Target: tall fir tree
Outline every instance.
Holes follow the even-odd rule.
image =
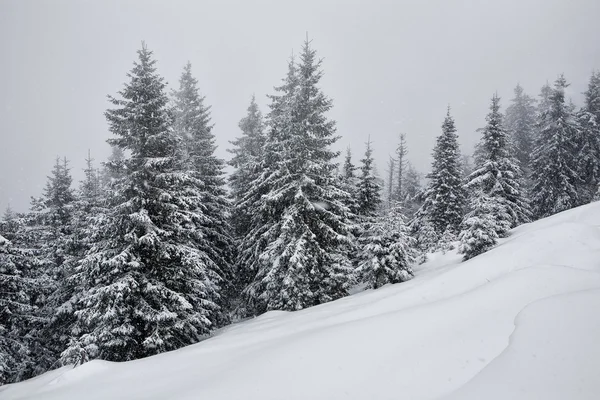
[[[394,198],[394,181],[396,165],[396,161],[393,157],[389,156],[388,166],[387,193],[387,209],[391,209],[395,201]]]
[[[321,64],[307,39],[302,49],[299,66],[290,61],[287,76],[282,86],[276,88],[278,95],[271,96],[272,102],[268,120],[269,129],[262,166],[264,171],[254,182],[248,197],[259,195],[261,199],[253,212],[252,229],[243,241],[240,262],[254,277],[243,293],[244,301],[242,311],[247,314],[257,314],[270,310],[296,310],[330,301],[347,295],[351,282],[351,267],[347,256],[351,245],[348,221],[349,211],[345,203],[347,194],[339,186],[334,160],[338,154],[330,149],[338,138],[335,134],[335,123],[325,116],[333,105],[318,86],[322,75]]]
[[[474,196],[483,194],[490,201],[498,202],[498,208],[503,210],[499,214],[490,216],[496,220],[498,229],[497,234],[501,237],[505,236],[509,229],[530,220],[531,213],[527,199],[524,195],[520,184],[522,176],[518,163],[511,154],[510,137],[503,124],[503,117],[500,111],[500,98],[495,94],[491,99],[490,111],[486,117],[487,124],[482,130],[482,135],[480,146],[482,153],[476,169],[467,177],[466,189]]]
[[[342,172],[340,176],[341,183],[341,187],[347,194],[345,203],[352,215],[358,214],[358,178],[355,173],[357,169],[352,160],[352,153],[349,146],[346,151]]]
[[[433,154],[432,171],[428,174],[429,182],[424,194],[424,202],[417,214],[415,223],[413,223],[413,231],[424,219],[431,223],[438,237],[442,235],[447,231],[457,234],[463,217],[465,206],[465,194],[461,178],[461,169],[459,145],[454,121],[450,114],[449,108],[442,127],[442,133],[437,139]]]
[[[538,121],[538,133],[532,161],[532,183],[531,198],[534,217],[541,218],[572,208],[579,204],[578,186],[581,181],[578,175],[576,162],[577,140],[579,133],[579,127],[577,121],[565,100],[565,89],[568,85],[562,74],[556,81],[548,100],[547,110],[543,108]]]
[[[394,206],[386,215],[377,217],[369,226],[365,234],[357,273],[361,280],[370,288],[376,289],[388,283],[400,283],[408,280],[413,277],[412,265],[415,261],[414,240],[409,234],[400,207]]]
[[[77,255],[77,246],[75,232],[75,209],[76,195],[72,185],[72,179],[66,158],[57,158],[42,194],[39,198],[32,198],[31,209],[26,217],[26,226],[19,241],[32,250],[38,265],[34,278],[44,282],[39,293],[33,297],[34,303],[38,310],[37,326],[36,330],[40,337],[39,345],[36,349],[36,373],[44,371],[56,366],[56,362],[67,341],[69,326],[58,322],[57,315],[68,294],[67,283],[74,270],[73,262]]]
[[[211,259],[209,265],[220,278],[221,294],[212,300],[225,311],[229,309],[229,301],[233,294],[233,275],[232,264],[234,260],[234,244],[229,223],[230,207],[225,187],[224,161],[215,155],[216,146],[210,118],[210,107],[205,105],[205,98],[200,96],[196,79],[192,76],[190,63],[188,61],[180,78],[178,90],[173,92],[174,102],[174,129],[185,146],[183,168],[193,182],[193,189],[200,192],[199,205],[195,209],[200,225],[197,233],[196,248]],[[222,311],[217,324],[221,325],[228,322],[227,315]]]
[[[581,203],[590,203],[598,190],[600,182],[600,71],[594,71],[591,76],[589,81],[588,88],[585,93],[585,103],[581,110],[577,113],[577,117],[580,128],[577,140],[577,172],[582,181],[580,187],[579,194]]]
[[[505,125],[511,139],[512,144],[514,147],[514,155],[517,160],[526,180],[530,176],[531,156],[534,145],[535,137],[536,111],[535,100],[526,94],[521,86],[517,85],[514,90],[514,97],[506,110]]]
[[[489,195],[480,189],[475,189],[475,191],[470,197],[470,210],[465,217],[462,225],[462,229],[459,235],[459,251],[463,256],[463,262],[485,252],[495,246],[499,237],[497,232],[502,231],[507,228],[502,222],[507,220],[511,216],[506,213],[506,208],[499,202],[497,197]]]
[[[115,107],[105,113],[111,131],[116,137],[108,141],[130,154],[123,162],[122,174],[113,185],[106,214],[98,215],[94,243],[79,266],[79,278],[84,290],[79,296],[77,318],[70,347],[62,354],[66,362],[97,358],[115,361],[131,360],[178,348],[195,342],[214,327],[220,311],[214,300],[219,296],[221,279],[214,271],[218,268],[210,257],[199,249],[203,239],[200,228],[205,222],[202,212],[203,193],[198,188],[201,184],[185,169],[187,160],[181,157],[183,142],[172,130],[173,120],[169,107],[163,79],[157,74],[151,52],[143,44],[138,60],[129,74],[130,80],[119,93],[120,98],[109,97]]]
[[[406,135],[402,132],[399,137],[399,141],[396,150],[396,166],[397,170],[396,173],[395,198],[395,202],[403,203],[406,193],[405,182],[408,162],[407,158],[408,152],[408,148],[406,142]]]
[[[357,185],[358,205],[358,215],[362,217],[368,218],[377,216],[379,210],[382,202],[381,197],[381,188],[374,173],[374,162],[370,139],[366,144],[365,157],[361,159],[360,174]]]
[[[250,104],[247,110],[247,115],[239,121],[239,126],[242,132],[242,136],[230,142],[234,147],[228,150],[233,155],[229,163],[234,169],[229,178],[229,184],[231,188],[231,194],[233,201],[232,223],[236,238],[242,238],[247,234],[250,228],[251,214],[251,206],[244,201],[245,194],[249,192],[251,183],[260,175],[260,166],[263,156],[266,137],[264,123],[262,114],[253,95]]]
[[[27,378],[33,375],[31,371],[35,369],[36,359],[37,354],[32,351],[32,336],[30,331],[31,325],[38,325],[35,321],[38,317],[33,304],[32,294],[36,289],[37,282],[32,278],[33,274],[31,270],[35,268],[35,262],[30,252],[16,247],[7,239],[0,235],[0,386]]]
[[[402,211],[409,221],[413,219],[416,213],[422,204],[422,193],[423,191],[421,183],[421,176],[409,161],[407,164],[405,183],[405,196],[402,203]]]

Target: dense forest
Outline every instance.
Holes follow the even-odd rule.
[[[341,138],[328,114],[334,103],[321,89],[322,63],[307,39],[298,57],[287,60],[287,74],[269,97],[270,105],[264,116],[253,98],[239,124],[239,137],[230,144],[230,161],[215,157],[215,140],[209,105],[200,92],[190,64],[183,69],[178,87],[169,92],[150,51],[144,44],[122,90],[110,98],[112,107],[104,112],[111,133],[112,156],[99,164],[88,154],[84,181],[73,184],[68,159],[57,157],[42,194],[32,198],[29,212],[16,214],[8,207],[0,222],[0,384],[16,382],[67,364],[77,365],[95,359],[114,361],[134,360],[187,346],[210,336],[213,331],[232,322],[274,310],[295,311],[348,296],[351,290],[370,289],[411,280],[414,265],[424,262],[430,253],[458,248],[465,261],[490,249],[514,227],[596,200],[600,194],[600,71],[591,75],[583,104],[577,106],[564,97],[567,80],[561,75],[532,98],[518,84],[504,111],[498,94],[491,94],[488,114],[481,117],[481,138],[473,155],[460,154],[458,128],[450,108],[440,117],[441,129],[434,148],[431,170],[424,176],[407,161],[408,145],[404,134],[399,137],[394,157],[390,157],[385,182],[377,175],[368,134],[362,156],[356,162],[350,149],[339,155],[332,146]]]

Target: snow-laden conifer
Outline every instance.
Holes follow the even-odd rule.
[[[412,265],[415,261],[414,240],[409,234],[400,208],[396,205],[386,215],[375,218],[368,226],[361,243],[360,262],[356,271],[362,282],[366,283],[367,287],[376,289],[386,284],[403,282],[413,277]]]
[[[595,71],[590,78],[588,88],[585,93],[585,103],[581,110],[577,113],[577,117],[580,128],[577,140],[577,172],[582,181],[579,189],[580,202],[583,204],[590,202],[593,198],[600,182],[600,71]]]
[[[531,156],[534,146],[536,126],[536,113],[535,100],[526,94],[521,86],[517,85],[514,90],[514,97],[506,110],[505,125],[507,132],[509,133],[515,158],[517,160],[525,178],[529,177],[531,164]]]
[[[221,278],[214,272],[219,268],[210,256],[202,251],[199,244],[205,239],[200,228],[206,221],[201,213],[203,194],[198,188],[203,184],[185,170],[181,138],[172,131],[173,122],[163,80],[156,72],[152,53],[144,46],[138,52],[139,58],[129,75],[130,80],[119,93],[119,98],[110,97],[114,107],[106,112],[110,130],[116,137],[108,141],[129,154],[123,162],[122,176],[116,179],[110,194],[108,212],[97,217],[94,243],[79,267],[79,277],[85,288],[79,297],[71,346],[62,354],[67,358],[78,349],[83,349],[89,359],[98,358],[116,361],[130,360],[178,348],[195,342],[214,327],[220,311],[215,301],[219,296]]]
[[[498,215],[490,216],[497,220],[497,225],[500,230],[496,232],[500,237],[506,236],[509,229],[530,220],[530,210],[528,202],[521,188],[522,174],[517,162],[511,154],[510,137],[503,124],[503,117],[500,111],[500,98],[495,94],[491,99],[490,111],[486,117],[487,124],[482,130],[482,137],[480,143],[481,152],[476,168],[467,178],[466,188],[471,196],[484,195],[488,198],[500,202],[503,206],[503,212]]]
[[[577,121],[565,100],[565,89],[568,85],[562,74],[557,80],[547,100],[540,103],[543,107],[538,119],[538,132],[532,157],[532,181],[531,200],[534,217],[541,218],[575,207],[581,202],[578,193],[578,186],[581,180],[577,172],[577,140],[580,128]]]
[[[279,94],[272,96],[271,110],[268,116],[268,134],[262,166],[263,172],[255,181],[246,199],[261,199],[254,202],[252,228],[243,241],[238,265],[253,279],[243,292],[243,313],[256,314],[271,310],[297,310],[346,296],[351,283],[352,271],[347,255],[351,245],[346,193],[340,188],[334,161],[338,154],[330,148],[338,138],[335,134],[335,123],[327,118],[326,113],[332,108],[332,103],[317,86],[322,76],[321,63],[307,40],[303,47],[298,66],[291,60],[284,84],[276,89]]]
[[[461,177],[461,171],[460,154],[455,125],[449,108],[442,127],[442,133],[437,139],[433,154],[432,171],[427,175],[429,183],[423,195],[424,201],[411,225],[411,231],[419,230],[418,226],[423,225],[425,220],[432,224],[437,236],[441,236],[447,229],[457,233],[463,216],[465,205],[465,194]]]

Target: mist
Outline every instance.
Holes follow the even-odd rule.
[[[68,157],[75,182],[81,179],[88,148],[97,165],[109,155],[109,133],[103,112],[110,107],[106,95],[115,95],[122,87],[143,40],[154,53],[159,71],[173,89],[188,59],[211,112],[220,158],[229,159],[228,142],[241,134],[237,124],[244,114],[253,93],[265,114],[273,88],[285,75],[288,57],[299,51],[307,34],[322,59],[325,74],[320,86],[335,101],[330,117],[337,121],[338,151],[350,146],[356,163],[362,157],[368,137],[372,142],[378,171],[383,178],[388,156],[393,153],[400,133],[406,134],[410,160],[422,174],[429,170],[432,148],[449,104],[455,119],[463,153],[470,154],[479,136],[476,130],[484,125],[490,98],[497,91],[505,109],[518,82],[529,95],[537,96],[541,86],[563,72],[570,83],[566,94],[579,106],[592,68],[600,68],[599,26],[600,2],[593,0],[426,1],[210,1],[194,2],[172,1],[0,1],[0,210],[10,204],[16,211],[27,211],[31,196],[39,196],[56,157]]]

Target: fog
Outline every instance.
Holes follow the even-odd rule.
[[[567,94],[579,105],[591,71],[600,67],[600,1],[592,0],[417,1],[200,1],[0,1],[0,211],[9,204],[18,211],[27,211],[30,195],[39,196],[57,155],[70,159],[74,180],[80,180],[88,148],[98,164],[109,154],[107,125],[103,113],[110,106],[106,98],[121,89],[143,39],[156,56],[158,72],[175,88],[184,64],[189,60],[207,104],[211,105],[219,156],[228,159],[228,142],[240,134],[237,124],[244,115],[253,92],[263,112],[267,113],[267,96],[286,74],[288,57],[300,48],[307,34],[320,57],[324,58],[322,88],[335,101],[330,117],[337,121],[340,151],[350,145],[356,162],[361,158],[367,138],[371,137],[379,172],[383,177],[388,157],[394,150],[400,132],[406,133],[410,160],[423,173],[429,169],[430,153],[449,104],[455,119],[463,150],[469,154],[478,138],[476,129],[483,126],[490,98],[497,90],[506,106],[517,83],[522,84],[528,94],[537,96],[541,86],[563,72],[571,84]]]

